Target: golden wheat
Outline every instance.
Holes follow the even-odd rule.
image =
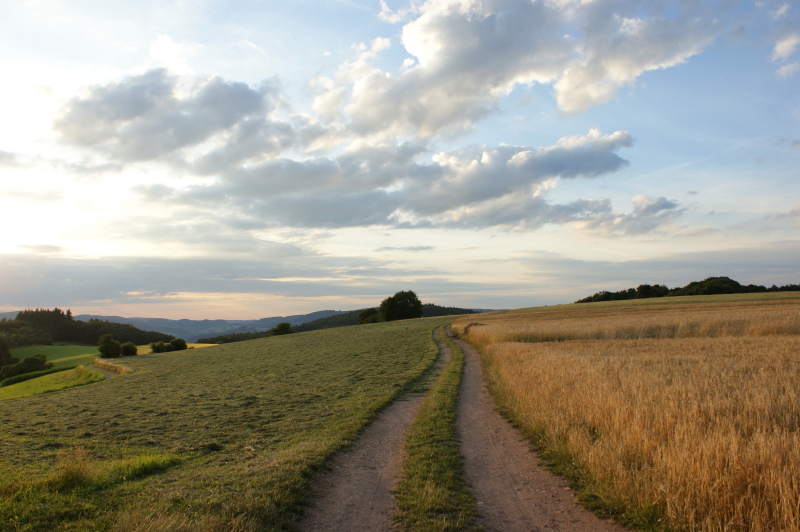
[[[99,368],[103,369],[107,371],[113,372],[121,375],[126,372],[133,371],[129,368],[118,364],[115,364],[107,360],[97,358],[94,362],[94,365]]]
[[[673,306],[593,309],[589,306],[543,312],[471,317],[455,324],[460,331],[477,318],[484,325],[471,327],[466,337],[481,347],[487,378],[500,404],[541,447],[566,453],[589,474],[592,489],[607,505],[629,510],[658,508],[664,528],[710,531],[715,530],[800,531],[800,300],[793,301]]]

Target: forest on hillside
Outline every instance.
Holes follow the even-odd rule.
[[[94,319],[83,321],[74,319],[70,310],[64,311],[58,308],[51,310],[47,309],[25,310],[19,313],[15,319],[11,320],[4,319],[0,320],[0,334],[5,340],[9,347],[16,347],[39,344],[48,345],[54,342],[73,342],[91,345],[96,345],[100,337],[110,333],[120,343],[131,342],[137,345],[148,344],[152,342],[170,342],[174,336],[154,331],[144,331],[132,325],[111,322]]]

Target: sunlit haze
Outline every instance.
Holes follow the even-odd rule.
[[[617,290],[647,282],[677,286],[723,274],[745,284],[800,283],[800,5],[792,1],[679,0],[321,0],[121,2],[39,0],[4,3],[0,28],[0,224],[0,311],[56,306],[81,313],[172,318],[247,319],[371,306],[399,290],[415,290],[423,302],[470,308],[509,308],[570,302],[602,289]]]

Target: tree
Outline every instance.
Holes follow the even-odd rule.
[[[288,321],[279,323],[273,328],[270,331],[272,335],[281,335],[294,333],[295,332],[291,329],[291,325]]]
[[[46,360],[46,356],[42,354],[38,354],[27,357],[17,364],[0,367],[0,380],[28,373],[50,369],[53,367],[53,363],[48,363]]]
[[[0,366],[13,365],[19,363],[19,359],[11,355],[8,345],[4,337],[0,336]]]
[[[383,300],[380,306],[380,311],[385,321],[391,321],[416,318],[422,318],[422,304],[414,292],[409,290],[397,292],[394,296],[389,297]]]
[[[138,353],[138,349],[136,345],[131,342],[126,342],[121,345],[121,356],[136,356]]]
[[[379,311],[379,309],[375,308],[368,308],[360,312],[358,316],[359,324],[374,323],[384,321]]]
[[[118,341],[115,340],[111,334],[105,334],[98,339],[98,350],[104,358],[115,358],[120,356],[122,352],[121,345]]]

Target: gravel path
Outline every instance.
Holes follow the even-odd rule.
[[[395,488],[401,477],[404,454],[404,442],[407,431],[416,416],[423,399],[423,395],[412,395],[401,398],[382,411],[365,430],[351,449],[335,456],[328,462],[329,470],[320,472],[312,483],[313,501],[300,524],[301,531],[310,532],[338,532],[363,531],[378,532],[394,530],[391,518],[397,509],[395,499],[391,492]],[[437,374],[446,361],[446,353],[440,348]]]
[[[461,451],[464,457],[465,480],[471,485],[471,490],[477,501],[477,508],[480,514],[477,524],[490,532],[575,531],[619,532],[625,530],[613,522],[600,519],[578,504],[574,493],[567,486],[563,479],[552,474],[543,467],[520,432],[496,412],[494,404],[483,383],[479,355],[472,346],[453,337],[454,342],[463,350],[466,362],[457,411],[457,424],[461,442]]]

